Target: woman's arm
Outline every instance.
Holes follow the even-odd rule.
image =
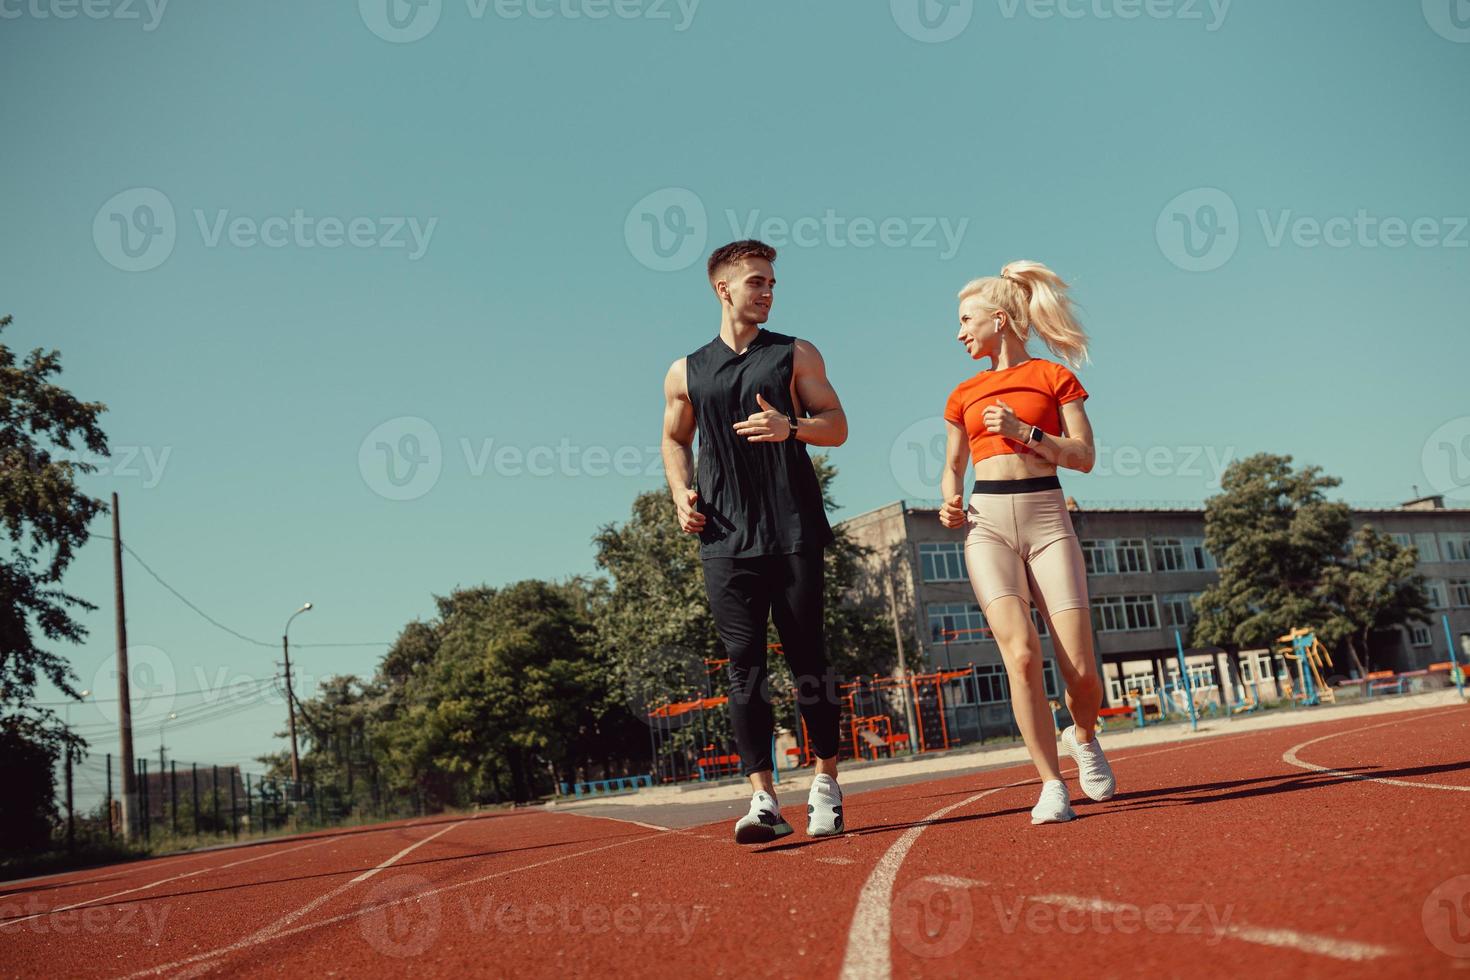
[[[1060,406],[1062,436],[1056,436],[1043,432],[1036,443],[1027,442],[1033,426],[1018,419],[1011,408],[1003,400],[985,409],[983,417],[988,430],[1025,445],[1042,458],[1060,468],[1072,469],[1085,473],[1091,470],[1096,460],[1092,429],[1080,398]]]
[[[941,480],[941,492],[943,501],[939,514],[941,523],[947,528],[958,528],[966,523],[966,509],[963,502],[963,483],[968,463],[968,438],[964,428],[946,419],[947,437],[946,458]]]

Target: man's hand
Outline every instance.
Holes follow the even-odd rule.
[[[737,422],[733,426],[736,433],[746,437],[749,442],[781,442],[791,437],[793,429],[787,416],[770,405],[758,392],[756,396],[760,410],[753,414],[745,422]]]
[[[965,509],[960,496],[956,495],[943,503],[939,512],[940,523],[947,528],[957,528],[963,526],[967,520]]]
[[[982,416],[984,424],[989,432],[999,434],[1007,438],[1023,442],[1027,441],[1023,433],[1023,425],[1010,407],[1002,400],[997,400],[996,404],[988,407],[984,410]]]
[[[690,489],[675,494],[674,498],[680,526],[683,531],[691,533],[698,533],[702,531],[706,521],[706,516],[697,511],[698,495],[697,491]]]

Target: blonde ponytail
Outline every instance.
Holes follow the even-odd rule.
[[[1021,260],[1006,264],[998,277],[985,277],[971,281],[959,292],[960,301],[979,294],[983,301],[1005,311],[1024,344],[1033,329],[1050,350],[1073,367],[1079,367],[1088,360],[1089,337],[1074,314],[1067,283],[1041,262]]]

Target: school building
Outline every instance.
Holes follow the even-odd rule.
[[[1204,545],[1204,509],[1081,508],[1069,497],[1068,504],[1087,567],[1093,629],[1106,705],[1120,705],[1130,689],[1147,696],[1179,680],[1175,632],[1182,636],[1191,689],[1226,704],[1241,701],[1247,684],[1268,701],[1280,697],[1276,682],[1285,665],[1268,650],[1241,651],[1238,676],[1219,648],[1187,648],[1193,613],[1189,599],[1217,580],[1216,562]],[[984,631],[986,624],[967,577],[963,549],[965,529],[946,529],[938,522],[937,502],[898,501],[840,523],[853,538],[872,548],[865,599],[895,612],[908,670],[967,669],[970,675],[945,687],[947,700],[980,727],[1009,725],[1008,689],[997,645]],[[1418,550],[1418,571],[1427,579],[1432,620],[1372,635],[1373,669],[1420,670],[1450,658],[1442,617],[1447,616],[1458,660],[1465,661],[1462,643],[1470,643],[1470,509],[1446,507],[1441,496],[1429,496],[1389,508],[1354,510],[1353,527],[1369,524]],[[1051,642],[1038,615],[1048,696],[1061,692]],[[1351,665],[1337,658],[1328,678],[1351,676]]]

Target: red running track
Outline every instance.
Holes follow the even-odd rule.
[[[0,972],[6,976],[399,975],[843,976],[1072,975],[1423,977],[1470,966],[1469,708],[1457,706],[1141,747],[1114,753],[1121,794],[1107,804],[1080,803],[1073,824],[1033,828],[1027,815],[1037,789],[1027,766],[919,782],[849,796],[847,836],[819,841],[805,839],[802,801],[785,808],[799,835],[760,849],[734,846],[726,823],[675,831],[563,811],[520,811],[472,818],[444,817],[98,869],[0,887]]]

